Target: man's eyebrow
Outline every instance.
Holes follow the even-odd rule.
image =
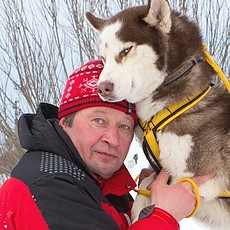
[[[102,109],[98,108],[92,112],[92,114],[97,113],[102,114],[106,114],[104,115],[109,114],[112,112],[105,111]],[[132,121],[134,119],[129,115],[131,114],[125,114],[125,112],[123,118],[129,121]]]

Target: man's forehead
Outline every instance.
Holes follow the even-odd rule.
[[[133,120],[132,116],[114,108],[112,108],[104,106],[95,106],[97,107],[92,107],[81,110],[83,111],[81,112],[85,111],[85,113],[92,114],[98,114],[116,116],[116,117],[119,116],[122,118],[132,120],[133,122]]]

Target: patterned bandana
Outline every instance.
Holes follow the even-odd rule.
[[[135,126],[138,122],[138,119],[136,113],[134,104],[129,103],[125,100],[118,102],[113,102],[115,103],[103,101],[98,95],[97,88],[97,84],[100,74],[103,69],[103,64],[101,60],[92,60],[87,63],[73,72],[68,79],[63,93],[58,112],[59,119],[67,115],[86,108],[93,107],[102,106],[112,108],[123,112],[132,116],[135,122]]]

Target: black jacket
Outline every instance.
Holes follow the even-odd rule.
[[[58,123],[57,116],[58,108],[52,105],[42,103],[35,114],[25,114],[20,117],[18,129],[20,142],[22,147],[28,150],[24,155],[12,172],[12,177],[17,178],[25,183],[29,188],[43,217],[51,230],[82,230],[86,229],[115,230],[122,229],[121,225],[125,223],[118,224],[125,218],[118,219],[119,213],[128,213],[132,199],[128,192],[136,186],[124,166],[109,180],[103,180],[93,178],[71,141]],[[116,189],[108,192],[110,187],[119,181]],[[122,195],[117,196],[116,190]]]

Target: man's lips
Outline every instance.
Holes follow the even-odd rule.
[[[111,153],[106,152],[102,151],[97,151],[97,153],[103,157],[103,156],[107,158],[117,158],[117,156]]]

